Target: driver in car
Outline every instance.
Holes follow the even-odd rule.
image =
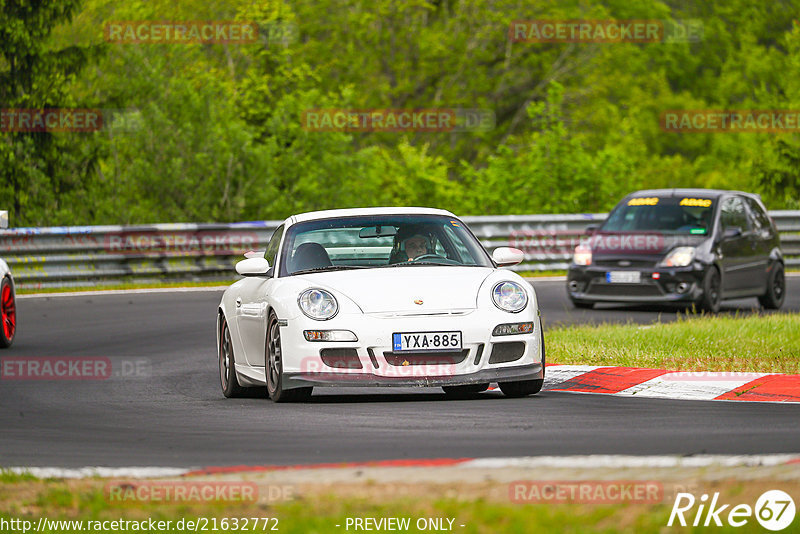
[[[418,258],[432,253],[431,237],[427,235],[424,229],[416,226],[411,226],[400,229],[395,237],[395,243],[392,250],[389,263],[393,264],[412,261]]]
[[[408,238],[403,242],[403,246],[409,261],[413,260],[419,257],[429,253],[430,248],[428,240],[424,235],[417,234]]]

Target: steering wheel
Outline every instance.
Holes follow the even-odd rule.
[[[441,256],[437,254],[431,253],[427,253],[417,257],[412,260],[414,262],[425,259],[433,258],[440,259],[446,259]]]

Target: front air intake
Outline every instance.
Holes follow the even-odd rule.
[[[489,360],[489,364],[504,363],[515,361],[519,359],[523,356],[525,349],[525,343],[521,341],[515,341],[513,342],[505,342],[493,344],[491,354]]]
[[[333,368],[356,369],[361,369],[362,365],[355,348],[326,348],[320,350],[320,356],[324,364]]]

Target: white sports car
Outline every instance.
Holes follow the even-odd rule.
[[[15,291],[14,281],[10,269],[5,261],[0,258],[0,323],[0,348],[7,348],[13,343],[16,332],[16,314]]]
[[[365,208],[312,212],[289,217],[272,236],[263,254],[248,253],[235,267],[244,278],[229,286],[221,300],[216,321],[220,381],[225,397],[239,396],[249,387],[264,387],[274,402],[308,399],[314,386],[416,386],[441,387],[452,396],[467,396],[484,391],[495,382],[506,396],[520,397],[539,392],[544,380],[544,341],[534,289],[514,272],[497,267],[518,264],[524,256],[520,250],[501,247],[490,256],[464,223],[447,211],[423,208]]]

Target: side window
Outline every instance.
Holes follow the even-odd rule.
[[[443,244],[438,238],[439,237],[435,237],[434,240],[434,248],[433,253],[446,258],[447,254]]]
[[[283,224],[278,228],[277,228],[270,239],[265,251],[264,257],[269,263],[270,267],[274,267],[276,257],[282,236],[284,229]]]
[[[721,207],[721,221],[723,229],[735,227],[741,228],[742,232],[747,232],[750,228],[744,204],[742,200],[738,197],[730,197],[725,200]]]
[[[459,257],[457,258],[449,258],[460,262],[465,265],[474,265],[476,262],[463,242],[455,233],[452,227],[446,225],[443,226],[446,237],[452,245]],[[440,255],[444,255],[444,253],[440,253]]]
[[[750,219],[754,230],[761,235],[767,236],[772,234],[772,228],[770,219],[756,200],[748,197],[746,200],[749,211]]]

